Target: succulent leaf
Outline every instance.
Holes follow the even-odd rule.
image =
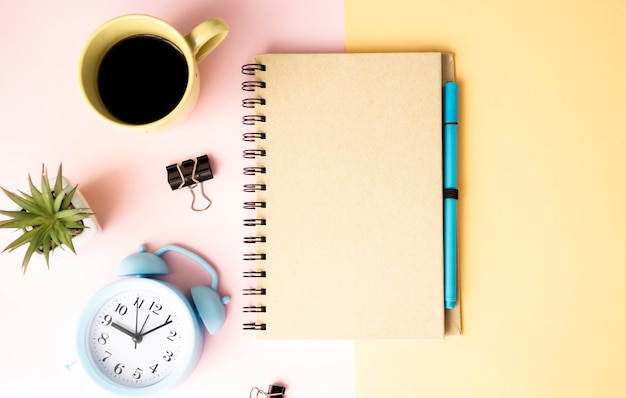
[[[77,189],[77,185],[67,191],[60,207],[61,210],[65,210],[69,208],[74,196]]]
[[[5,189],[6,188],[1,188],[7,197],[21,208],[27,212],[39,215],[43,215],[44,214],[37,205],[33,198],[27,194],[23,193],[24,192],[18,191],[22,196],[19,195]]]
[[[76,253],[75,248],[73,244],[73,240],[72,239],[73,235],[65,226],[61,226],[62,233],[60,233],[59,238],[62,244],[63,244],[61,247],[65,246],[70,249],[71,253]]]
[[[62,210],[56,213],[54,217],[59,220],[63,220],[64,223],[67,222],[79,221],[92,214],[84,209],[69,209],[67,210]]]
[[[43,216],[28,216],[26,212],[18,212],[14,218],[0,221],[0,228],[8,228],[23,229],[31,227],[36,227],[43,224],[47,222],[48,218]],[[4,215],[5,213],[3,210],[2,212]]]
[[[41,191],[39,191],[32,181],[29,174],[28,179],[30,188],[31,196],[37,208],[45,214],[51,214],[51,209],[48,209],[46,205],[46,200],[43,195]],[[43,183],[43,177],[42,180]]]
[[[59,192],[63,191],[62,172],[62,164],[60,163],[58,169],[54,187],[54,192],[58,193]]]
[[[46,209],[50,214],[54,214],[53,202],[54,204],[54,196],[51,189],[47,173],[47,171],[44,167],[42,172],[41,187],[41,203],[42,207]],[[32,180],[31,182],[31,191],[32,189]],[[30,181],[30,175],[29,178]]]
[[[21,246],[25,244],[31,243],[37,239],[36,232],[34,232],[38,229],[33,229],[25,232],[6,246],[3,250],[3,252],[6,251],[11,252]]]

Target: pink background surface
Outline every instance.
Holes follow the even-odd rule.
[[[246,0],[222,1],[72,1],[40,2],[29,0],[1,7],[0,42],[4,52],[0,75],[0,108],[2,113],[0,185],[12,190],[27,188],[27,173],[37,176],[44,162],[52,175],[62,161],[65,175],[79,185],[103,227],[102,233],[78,250],[78,256],[68,255],[48,269],[32,263],[25,277],[20,270],[21,254],[0,254],[0,301],[2,308],[0,351],[5,359],[0,362],[0,395],[29,397],[47,395],[104,397],[109,396],[88,380],[75,360],[75,323],[86,301],[101,287],[117,278],[113,275],[118,262],[144,242],[150,251],[170,242],[180,244],[201,254],[219,270],[221,294],[231,295],[225,327],[215,336],[207,337],[201,362],[187,381],[165,396],[247,397],[251,387],[278,382],[287,385],[288,396],[301,398],[321,396],[354,397],[354,350],[352,342],[256,342],[253,333],[241,331],[241,324],[251,318],[241,313],[243,278],[243,225],[243,165],[243,116],[240,65],[251,62],[257,52],[339,52],[344,50],[344,3],[330,0],[315,1]],[[150,135],[131,133],[109,126],[92,114],[80,95],[77,79],[78,59],[84,42],[99,25],[112,18],[129,13],[145,13],[165,19],[185,34],[204,19],[219,16],[230,24],[230,35],[201,65],[201,95],[194,112],[183,124],[167,132]],[[216,178],[205,183],[205,190],[214,203],[207,212],[197,213],[190,210],[191,196],[187,191],[170,191],[164,166],[207,153]],[[167,280],[187,289],[194,283],[210,284],[210,275],[178,255],[165,255],[171,267]],[[5,247],[12,235],[5,230],[0,231],[0,246]]]

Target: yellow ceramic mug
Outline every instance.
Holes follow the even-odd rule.
[[[86,42],[80,58],[79,81],[84,98],[96,114],[112,124],[129,129],[146,132],[160,130],[181,121],[191,112],[198,98],[200,85],[199,80],[198,63],[212,51],[227,36],[228,28],[226,22],[219,18],[205,20],[184,36],[168,23],[152,16],[133,14],[115,18],[100,26]]]

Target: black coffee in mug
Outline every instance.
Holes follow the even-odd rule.
[[[185,57],[178,47],[169,41],[155,35],[139,35],[129,37],[113,45],[102,59],[98,72],[98,88],[100,97],[104,105],[114,117],[125,123],[139,125],[151,123],[165,117],[178,105],[184,94],[188,83],[189,71]]]

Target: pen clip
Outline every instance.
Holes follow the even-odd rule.
[[[261,389],[257,387],[253,387],[250,392],[250,398],[257,398],[261,397],[274,398],[283,398],[286,388],[283,386],[274,385],[270,385],[267,392],[266,392]]]
[[[200,183],[198,183],[194,186],[190,187],[190,191],[192,196],[192,200],[191,209],[198,212],[206,210],[211,206],[212,202],[209,197],[205,194],[204,188],[204,184]],[[206,203],[207,204],[203,207],[196,207],[196,202],[198,198],[197,197],[195,193],[195,187],[199,184],[202,197],[205,199]]]
[[[213,175],[210,166],[208,155],[203,155],[193,159],[189,159],[184,161],[179,164],[173,164],[166,167],[169,185],[172,190],[180,190],[186,188],[190,190],[192,197],[191,209],[198,212],[206,210],[211,206],[212,202],[205,192],[203,182],[213,178]],[[200,185],[201,198],[195,194],[195,189]],[[197,205],[196,202],[202,198],[205,200],[205,205]]]

